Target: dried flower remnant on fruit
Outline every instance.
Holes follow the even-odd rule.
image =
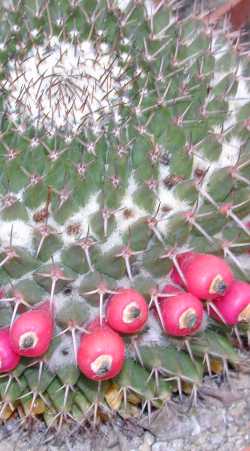
[[[103,354],[96,358],[91,364],[91,369],[96,375],[101,376],[106,374],[107,373],[108,373],[112,366],[112,356],[107,354]]]
[[[250,298],[249,300],[249,304],[243,309],[239,315],[238,320],[240,322],[250,322]]]
[[[32,332],[27,332],[20,336],[19,343],[19,348],[20,350],[24,350],[31,349],[35,347],[38,341],[38,338],[36,334]]]
[[[188,328],[191,329],[195,326],[197,320],[197,316],[195,310],[192,308],[188,308],[187,310],[183,312],[179,318],[179,325],[180,329]]]
[[[122,318],[125,323],[130,323],[134,321],[135,319],[139,318],[141,313],[140,308],[139,309],[136,302],[132,302],[129,304],[124,308]]]

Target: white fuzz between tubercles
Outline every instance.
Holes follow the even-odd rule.
[[[166,346],[168,342],[167,338],[162,331],[160,324],[160,322],[155,318],[153,314],[149,315],[147,326],[149,328],[145,329],[144,333],[138,337],[138,345],[141,346],[151,346],[155,344],[162,345]]]
[[[31,250],[32,246],[32,228],[26,223],[21,220],[14,220],[10,222],[0,220],[0,232],[1,230],[0,238],[0,242],[3,247],[9,246],[10,244],[14,246],[21,246]]]
[[[201,156],[194,156],[193,167],[193,172],[197,167],[206,171],[207,171],[206,175],[203,181],[203,189],[206,189],[208,183],[211,177],[217,169],[236,165],[240,154],[240,150],[242,143],[240,139],[236,136],[230,137],[229,140],[225,134],[222,143],[222,150],[220,156],[217,161],[211,162]],[[247,85],[243,77],[241,76],[242,72],[242,67],[240,64],[237,70],[238,84],[237,90],[235,96],[231,97],[229,92],[228,99],[226,95],[224,99],[228,100],[228,109],[230,113],[227,117],[223,125],[223,130],[225,131],[230,130],[230,128],[237,124],[237,115],[238,111],[244,104],[248,102],[250,93]],[[220,39],[214,35],[211,49],[215,57],[217,65],[221,58],[225,58],[230,49],[227,43],[222,48]],[[214,73],[213,78],[210,83],[212,87],[214,87],[219,84],[224,77],[228,76],[228,72],[216,69]],[[214,132],[220,134],[222,131],[221,127],[215,125]]]
[[[61,336],[61,341],[56,348],[49,359],[48,363],[48,367],[51,372],[55,373],[59,370],[68,366],[71,367],[75,365],[75,358],[73,350],[72,338],[71,335],[65,335],[67,334]],[[79,344],[79,335],[77,335],[77,344]]]
[[[144,216],[147,216],[147,212],[143,209],[136,205],[133,197],[136,191],[139,187],[139,185],[132,174],[129,179],[128,184],[128,188],[123,198],[121,204],[125,207],[123,208],[131,211],[131,217],[124,217],[124,210],[117,211],[116,218],[118,224],[118,228],[122,234],[125,230],[128,230],[129,226]]]
[[[225,139],[223,143],[222,150],[220,157],[218,161],[218,166],[224,167],[229,166],[233,166],[237,163],[239,156],[241,144],[242,144],[240,139],[239,138],[235,136],[228,140]]]
[[[120,246],[123,242],[123,234],[129,231],[129,227],[137,221],[143,217],[147,216],[147,211],[141,208],[135,203],[133,198],[134,194],[139,187],[138,183],[132,174],[129,179],[128,183],[128,187],[126,192],[121,202],[123,208],[115,212],[115,216],[117,227],[102,246],[102,251],[107,252],[115,246]],[[126,209],[131,211],[131,216],[127,217],[124,216],[124,210]]]
[[[130,0],[117,0],[117,5],[121,11],[124,11],[126,9],[130,2]]]
[[[23,61],[9,61],[9,75],[5,85],[10,93],[7,103],[10,117],[16,118],[17,112],[26,119],[31,120],[35,127],[44,127],[50,131],[61,129],[69,133],[77,133],[86,125],[91,126],[96,130],[102,127],[106,117],[110,114],[117,114],[115,103],[117,92],[126,81],[120,75],[122,70],[108,45],[103,43],[97,48],[89,41],[79,42],[77,47],[70,43],[60,42],[58,38],[53,36],[50,41],[50,46],[44,45],[32,48]]]
[[[157,9],[157,5],[151,0],[146,0],[145,2],[145,6],[147,13],[149,17],[152,16]],[[125,11],[128,6],[130,2],[130,0],[117,0],[117,4],[118,8],[122,11]]]
[[[85,206],[81,208],[74,214],[70,218],[64,225],[64,230],[62,236],[63,241],[66,246],[75,242],[75,236],[67,234],[67,229],[69,225],[75,224],[79,224],[80,228],[80,232],[79,234],[81,238],[85,237],[89,231],[90,235],[92,230],[89,230],[90,219],[93,214],[99,211],[100,206],[98,202],[98,198],[99,192],[95,192],[89,199]]]

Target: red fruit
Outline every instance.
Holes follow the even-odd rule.
[[[47,351],[53,336],[53,321],[52,317],[48,311],[36,309],[28,311],[20,315],[14,322],[12,328],[11,326],[10,335],[11,345],[14,351],[23,356],[30,357],[37,357],[43,355]]]
[[[181,268],[182,272],[183,270],[183,269],[187,264],[193,257],[193,255],[196,255],[192,252],[185,252],[183,253],[178,255],[177,260],[178,263]],[[181,277],[179,273],[175,267],[173,267],[170,273],[170,277],[173,283],[177,284],[178,285],[184,286],[184,282]]]
[[[85,323],[85,328],[87,331],[88,332],[93,332],[101,327],[103,328],[107,327],[109,328],[106,322],[106,320],[104,317],[101,324],[100,320],[100,316],[98,315],[97,317],[86,324]]]
[[[218,310],[222,316],[226,324],[231,326],[235,325],[239,322],[243,321],[250,322],[250,284],[237,280],[235,280],[226,294],[222,297],[212,302]],[[210,315],[222,323],[222,320],[211,307],[210,311]]]
[[[184,293],[184,291],[182,289],[170,284],[166,284],[168,285],[165,285],[162,291],[162,292],[167,294],[171,296],[167,297],[160,296],[157,298],[158,302],[159,307],[161,303],[165,300],[167,300],[173,297],[173,295],[179,294],[180,293]],[[154,305],[153,309],[153,313],[156,318],[158,319],[159,317],[159,315],[157,311],[156,305]]]
[[[179,292],[174,296],[163,299],[160,304],[161,311],[164,328],[166,333],[172,336],[187,336],[192,334],[196,332],[200,328],[203,318],[203,306],[200,300],[191,294],[184,292]]]
[[[8,372],[11,371],[16,368],[20,361],[20,357],[12,348],[10,343],[9,328],[5,328],[0,330],[0,373]]]
[[[122,289],[116,294],[111,297],[108,302],[106,310],[106,318],[107,322],[111,328],[121,333],[127,334],[131,334],[139,332],[143,329],[148,318],[148,307],[146,302],[144,298],[140,293],[133,289]]]
[[[33,306],[34,311],[35,310],[39,310],[39,311],[43,310],[49,313],[50,313],[50,300],[44,300],[39,303]]]
[[[210,300],[215,299],[219,296],[222,296],[226,293],[233,281],[233,274],[228,264],[221,258],[213,255],[207,254],[192,253],[192,254],[182,258],[178,257],[178,262],[186,281],[186,285],[185,288],[191,293],[201,299],[206,299]],[[171,273],[171,278],[176,279],[176,269]],[[184,287],[184,283],[179,276],[179,283]]]
[[[121,337],[111,329],[106,326],[104,327],[99,326],[99,328],[96,327],[91,333],[82,335],[78,352],[77,359],[78,365],[83,374],[88,378],[95,381],[111,379],[117,375],[121,370],[123,366],[125,358],[125,345]]]
[[[179,287],[170,284],[166,284],[163,289],[162,292],[167,294],[171,296],[167,297],[160,296],[157,298],[158,302],[159,306],[161,302],[170,298],[177,294],[182,293],[184,293],[183,289]],[[154,306],[153,308],[153,312],[157,318],[158,316],[156,306]]]
[[[182,293],[184,293],[184,291],[180,288],[170,284],[166,284],[168,285],[165,285],[162,291],[167,294],[172,295]],[[165,298],[158,298],[161,299],[167,299]],[[173,296],[168,296],[171,297]]]

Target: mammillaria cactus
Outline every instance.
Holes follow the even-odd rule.
[[[0,182],[1,206],[0,218],[1,268],[0,323],[5,331],[0,360],[4,357],[3,347],[15,343],[13,353],[22,345],[22,360],[12,354],[17,366],[0,379],[1,418],[6,419],[19,408],[27,415],[42,415],[49,426],[61,425],[64,418],[81,423],[99,420],[99,410],[117,410],[124,415],[134,415],[133,402],[150,416],[151,409],[161,407],[177,387],[181,395],[183,381],[192,386],[194,399],[205,372],[211,373],[210,359],[215,358],[235,365],[240,358],[230,342],[230,328],[210,318],[195,335],[173,339],[165,333],[161,308],[173,294],[162,291],[173,268],[185,289],[186,280],[180,264],[181,254],[188,252],[211,254],[226,258],[236,278],[248,282],[250,274],[247,256],[250,231],[247,225],[250,195],[249,122],[249,60],[236,35],[227,31],[208,28],[202,20],[191,16],[179,18],[177,1],[154,3],[141,1],[77,0],[14,0],[1,5],[0,46],[1,131],[0,140],[1,173]],[[137,319],[141,312],[136,302],[137,296],[148,303],[149,319],[139,327],[123,327]],[[119,294],[125,303],[110,311],[111,319],[106,317],[110,298]],[[227,287],[218,272],[220,287],[214,294],[222,295]],[[48,325],[47,336],[38,323],[40,316]],[[121,316],[115,332],[110,330],[116,314]],[[194,314],[185,319],[185,326],[193,328]],[[116,403],[109,401],[110,389],[117,392]],[[210,299],[208,295],[207,307],[216,309],[216,301]],[[236,331],[244,342],[245,326]],[[47,351],[47,340],[54,329],[54,336]],[[123,288],[132,295],[124,300]],[[126,356],[124,360],[123,341],[126,345]],[[41,339],[44,351],[39,354]]]

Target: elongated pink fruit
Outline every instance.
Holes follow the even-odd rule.
[[[80,341],[80,345],[78,350],[77,361],[79,367],[82,373],[89,379],[97,381],[110,379],[116,376],[121,370],[123,366],[125,358],[125,344],[121,337],[114,331],[105,325],[104,327],[100,326],[95,328],[88,334],[83,334]]]
[[[9,328],[4,328],[0,330],[0,373],[9,372],[15,369],[19,363],[20,361],[20,355],[17,354],[12,348],[10,342]]]
[[[203,305],[200,300],[191,294],[186,292],[177,292],[175,286],[172,292],[174,295],[167,298],[162,298],[160,305],[164,329],[167,334],[171,336],[188,336],[193,334],[198,331],[202,323],[204,313],[203,309]],[[167,292],[170,293],[170,289],[168,285]]]
[[[14,322],[10,331],[10,335],[11,345],[14,351],[20,355],[28,357],[38,357],[44,354],[48,349],[53,336],[53,320],[49,311],[44,310],[34,309],[21,314]]]
[[[111,328],[121,333],[127,334],[131,334],[136,333],[142,330],[147,322],[148,316],[148,307],[146,302],[144,298],[138,291],[128,288],[130,289],[123,289],[109,299],[106,310],[106,318],[107,322]]]
[[[233,281],[233,274],[228,264],[221,258],[210,254],[188,253],[178,257],[178,263],[185,279],[186,285],[175,268],[170,275],[172,280],[177,281],[181,286],[185,286],[186,290],[201,299],[206,300],[211,300],[215,299],[219,296],[223,296],[227,292]]]
[[[235,280],[226,294],[222,297],[214,301],[213,302],[223,318],[226,324],[232,326],[242,321],[246,322],[250,322],[250,284],[239,280]],[[222,323],[222,320],[212,308],[210,310],[210,315]]]

